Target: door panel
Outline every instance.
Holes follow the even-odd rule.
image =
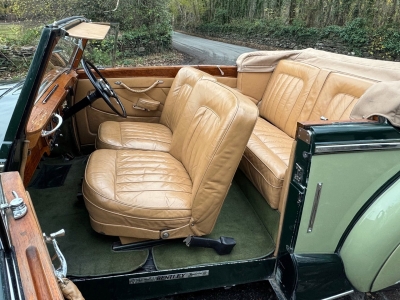
[[[24,294],[26,299],[50,299],[48,300],[64,299],[59,288],[53,271],[53,267],[45,244],[43,238],[40,226],[36,216],[35,211],[28,193],[26,192],[23,184],[18,172],[0,173],[1,185],[8,204],[14,197],[12,193],[14,191],[22,198],[27,208],[27,214],[18,220],[13,219],[11,211],[7,209],[8,224],[10,233],[11,241],[14,247],[16,256]]]
[[[81,145],[90,145],[94,144],[98,128],[101,123],[105,121],[113,121],[158,122],[168,93],[174,78],[182,66],[161,66],[159,67],[144,67],[108,68],[101,71],[102,75],[106,78],[119,96],[126,109],[128,117],[127,119],[122,118],[113,113],[109,107],[101,99],[94,102],[91,107],[87,107],[75,115],[75,128],[77,132],[79,141]],[[220,83],[221,82],[231,87],[236,87],[237,83],[237,73],[236,66],[192,66],[212,75],[216,77]],[[76,90],[75,101],[78,101],[86,96],[93,88],[83,70],[78,70],[78,82]],[[139,98],[150,99],[161,102],[159,108],[155,111],[146,111],[134,109],[133,106],[137,102]],[[114,83],[119,80],[124,83],[129,87],[133,89],[143,89],[152,85],[157,80],[162,80],[163,83],[144,93],[133,93]]]
[[[103,122],[108,121],[115,121],[158,122],[166,99],[174,78],[140,77],[135,78],[106,78],[119,97],[126,110],[128,117],[125,119],[118,116],[114,113],[102,99],[98,99],[90,106],[77,113],[75,119],[80,142],[81,145],[89,145],[94,143],[99,125]],[[78,82],[75,100],[79,101],[94,89],[90,81],[86,79],[83,79]],[[146,111],[133,108],[140,98],[152,100],[160,102],[158,109],[153,111]],[[154,88],[143,93],[134,93],[114,83],[120,81],[127,85],[130,89],[141,90],[147,88],[153,84],[156,80],[160,80],[164,83],[159,84]]]

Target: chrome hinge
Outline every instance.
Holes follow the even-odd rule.
[[[304,128],[299,128],[297,133],[297,137],[298,139],[303,141],[308,144],[312,143],[311,142],[311,131],[303,129]]]
[[[293,181],[299,184],[300,185],[302,185],[305,172],[303,168],[297,163],[296,163],[295,167],[295,171],[293,177]]]
[[[65,235],[65,231],[66,230],[62,229],[60,230],[47,236],[44,232],[43,235],[44,241],[47,243],[53,244],[55,251],[59,261],[60,261],[60,266],[56,269],[53,265],[55,277],[56,276],[62,283],[64,281],[62,280],[66,277],[67,271],[67,264],[64,256],[58,246],[56,239],[56,237],[60,237]]]
[[[17,193],[14,191],[11,193],[13,194],[15,198],[8,204],[7,202],[6,204],[6,199],[4,199],[5,203],[0,205],[0,209],[2,210],[11,209],[14,219],[19,219],[25,216],[27,212],[27,207],[24,202],[22,198],[18,197]]]

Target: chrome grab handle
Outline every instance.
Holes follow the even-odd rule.
[[[319,203],[323,184],[324,183],[320,182],[317,185],[315,194],[314,198],[314,202],[313,204],[311,213],[309,221],[309,225],[307,231],[307,233],[311,233],[312,232],[316,216]]]
[[[48,131],[42,130],[41,135],[43,137],[53,134],[55,131],[59,129],[62,124],[63,120],[63,118],[59,115],[55,113],[54,112],[53,117],[56,117],[58,119],[58,123],[57,124],[52,130]]]
[[[60,230],[47,236],[44,232],[43,234],[44,240],[46,243],[52,243],[55,250],[57,256],[60,262],[60,266],[56,269],[54,267],[54,272],[56,277],[61,281],[62,281],[62,279],[66,277],[67,271],[67,264],[64,256],[58,246],[56,239],[56,237],[60,237],[65,235],[65,231],[66,230],[62,229]]]

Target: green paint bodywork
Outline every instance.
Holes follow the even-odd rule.
[[[383,288],[393,284],[400,280],[400,273],[398,270],[398,264],[400,261],[400,255],[398,248],[400,240],[400,232],[398,228],[400,209],[400,181],[397,181],[380,196],[369,208],[359,220],[352,230],[344,243],[340,253],[345,267],[346,275],[354,287],[363,292],[374,290]],[[374,284],[375,279],[377,279],[376,283]],[[381,267],[385,264],[384,268]]]
[[[307,299],[317,299],[313,292],[321,288],[326,293],[323,297],[330,297],[352,289],[344,274],[344,266],[340,257],[340,250],[347,236],[357,221],[369,207],[399,176],[400,164],[400,150],[366,150],[363,145],[384,143],[389,141],[395,143],[400,142],[400,132],[388,124],[376,123],[349,124],[314,126],[309,128],[309,144],[301,140],[297,140],[294,163],[280,241],[277,266],[277,282],[287,298],[296,297]],[[332,145],[360,145],[359,151],[347,152],[338,152],[327,154],[315,154],[316,147]],[[319,205],[312,233],[307,233],[312,205],[314,201],[317,182],[323,182],[323,186]],[[330,270],[322,268],[317,264],[315,259],[324,259],[335,255],[340,259],[336,261]],[[344,275],[334,285],[330,285],[330,279],[318,280],[326,277],[334,271]],[[304,173],[299,183],[294,177],[296,173],[296,164],[303,169]],[[289,257],[300,257],[311,258],[302,261],[302,268],[306,272],[301,272],[297,259],[290,262]],[[361,253],[370,252],[368,246],[360,243],[356,251],[357,255]],[[365,264],[374,259],[373,251],[371,256]],[[360,235],[372,237],[364,231]],[[382,227],[380,231],[386,230]]]
[[[400,260],[400,244],[384,264],[372,285],[371,291],[374,292],[395,284],[400,280],[400,274],[399,270]]]
[[[344,232],[356,214],[377,189],[390,179],[400,168],[400,150],[385,150],[380,151],[341,153],[313,156],[311,163],[311,167],[301,222],[295,249],[295,253],[334,253],[337,246]],[[319,204],[312,232],[307,232],[315,194],[316,187],[319,182],[323,183]]]

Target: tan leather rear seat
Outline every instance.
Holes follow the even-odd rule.
[[[89,212],[92,226],[96,231],[108,235],[119,236],[124,243],[145,239],[174,238],[208,234],[212,231],[229,187],[257,118],[259,109],[247,97],[211,79],[200,79],[196,84],[189,98],[173,133],[171,146],[168,152],[133,150],[123,150],[103,149],[95,151],[89,159],[86,170],[83,191],[86,206]]]
[[[354,106],[358,100],[370,86],[374,84],[374,81],[364,79],[338,73],[330,73],[326,80],[311,112],[309,117],[302,121],[310,121],[321,120],[321,118],[325,118],[329,120],[349,120],[350,114]]]
[[[204,72],[191,67],[183,67],[178,72],[173,82],[164,106],[159,123],[129,122],[121,122],[109,121],[102,123],[99,127],[98,134],[96,140],[96,149],[130,149],[153,150],[168,152],[171,144],[172,135],[177,125],[186,102],[191,93],[194,86],[200,79],[205,78],[215,81],[214,77]]]
[[[287,169],[291,147],[293,140],[299,115],[300,115],[314,83],[317,78],[320,69],[312,66],[290,61],[282,60],[277,66],[268,83],[267,88],[259,105],[260,115],[245,151],[240,167],[261,193],[273,209],[277,209],[279,204],[279,200],[285,174]]]
[[[240,167],[268,202],[272,208],[278,209],[283,183],[288,166],[292,145],[296,131],[297,122],[318,120],[322,117],[333,120],[349,119],[351,110],[359,97],[375,82],[322,69],[307,64],[286,60],[281,60],[273,73],[263,97],[259,104],[260,114],[245,151]]]

